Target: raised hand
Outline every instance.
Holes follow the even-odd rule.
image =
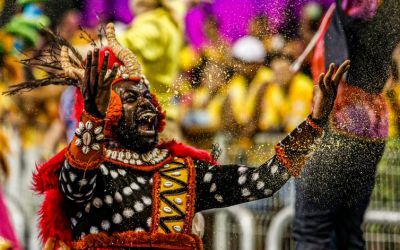
[[[98,70],[99,50],[95,49],[93,53],[90,50],[87,55],[85,71],[84,78],[81,86],[81,90],[84,100],[84,107],[86,111],[90,114],[99,118],[104,118],[106,114],[107,109],[111,93],[111,85],[117,73],[118,65],[114,64],[111,72],[107,78],[106,76],[109,57],[109,53],[105,51],[104,59],[99,73]]]
[[[350,61],[346,59],[346,61],[342,63],[334,75],[334,71],[335,65],[332,63],[329,68],[328,72],[326,74],[322,73],[319,77],[318,84],[318,88],[314,96],[314,103],[312,115],[313,119],[319,120],[322,122],[326,122],[333,108],[334,103],[336,98],[338,86],[345,72],[349,69],[350,65]]]

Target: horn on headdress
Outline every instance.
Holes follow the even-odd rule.
[[[124,69],[122,73],[128,75],[128,77],[140,77],[141,75],[141,67],[136,57],[133,52],[126,48],[121,45],[117,40],[115,36],[115,29],[113,24],[109,23],[106,27],[106,36],[108,43],[108,45],[114,53],[118,59],[124,63]]]
[[[66,76],[72,78],[72,79],[76,79],[82,81],[84,77],[84,69],[81,69],[74,66],[71,63],[69,55],[69,51],[68,47],[64,46],[62,46],[60,56],[60,62],[63,70]]]

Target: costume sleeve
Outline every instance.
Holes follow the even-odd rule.
[[[96,186],[97,170],[93,170],[85,171],[72,167],[68,162],[69,161],[64,161],[60,174],[59,178],[59,182],[60,188],[65,197],[70,200],[74,201],[77,203],[82,203],[87,201],[91,199],[93,195],[94,190]]]
[[[242,165],[213,165],[200,161],[195,161],[196,167],[196,211],[229,206],[272,196],[278,190],[282,187],[291,176],[298,176],[302,170],[305,163],[311,155],[313,151],[319,143],[319,139],[323,136],[323,129],[314,121],[309,117],[302,123],[275,147],[276,153],[270,160],[258,167],[250,167]]]
[[[84,110],[81,119],[66,153],[66,159],[61,169],[60,175],[59,177],[60,189],[67,199],[80,203],[90,200],[92,198],[93,192],[96,186],[96,179],[99,166],[103,159],[103,150],[105,139],[104,132],[104,120],[95,117],[90,115]]]

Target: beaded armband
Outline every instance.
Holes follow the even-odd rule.
[[[86,169],[90,169],[98,166],[98,165],[102,160],[103,151],[105,139],[104,132],[104,125],[105,121],[92,116],[85,111],[83,111],[81,119],[78,126],[75,131],[75,134],[69,146],[68,151],[66,155],[68,162],[73,166],[77,168]]]
[[[299,176],[306,162],[309,158],[311,154],[319,143],[320,139],[323,135],[324,131],[322,127],[309,116],[308,116],[306,120],[303,122],[286,137],[275,146],[276,154],[281,164],[287,168],[290,173],[294,176]]]

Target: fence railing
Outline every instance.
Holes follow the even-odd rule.
[[[253,223],[242,223],[237,220],[241,216],[235,216],[231,211],[223,212],[219,212],[223,219],[219,218],[214,223],[215,227],[211,228],[215,235],[213,240],[219,243],[214,246],[223,247],[217,249],[247,249],[242,247],[243,239],[241,232],[255,232],[254,237],[246,237],[246,239],[253,238],[254,242],[252,245],[256,249],[278,250],[285,249],[294,249],[294,243],[291,237],[291,223],[294,215],[293,208],[294,186],[289,183],[276,195],[272,198],[249,203],[241,206],[248,209],[252,213]],[[370,205],[365,217],[365,222],[363,226],[367,249],[372,250],[400,249],[400,151],[400,144],[399,140],[390,140],[387,144],[384,155],[379,165],[376,180],[376,184],[372,195]],[[278,136],[274,136],[270,138],[265,137],[260,140],[264,146],[255,146],[248,152],[247,160],[256,159],[249,164],[256,165],[261,164],[260,160],[266,160],[265,152],[268,152],[268,148],[276,143]],[[254,225],[253,230],[245,225]],[[233,161],[228,156],[227,161]]]

